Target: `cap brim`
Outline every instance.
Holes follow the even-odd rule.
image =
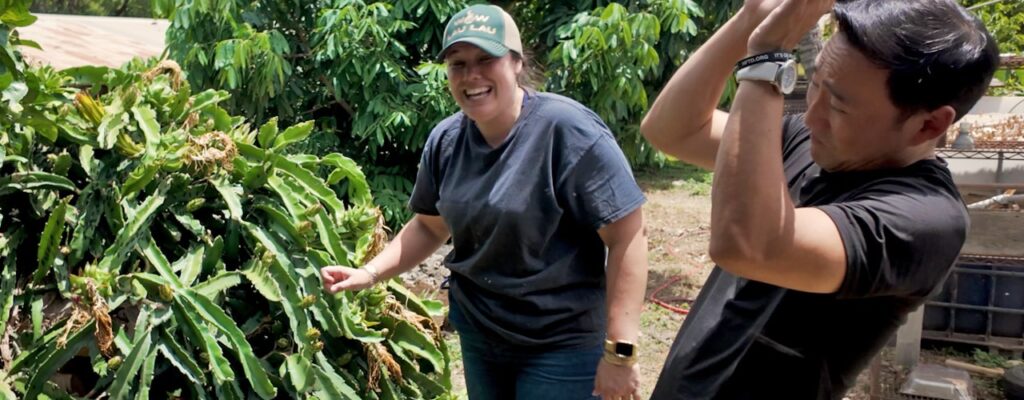
[[[502,57],[509,53],[509,48],[500,43],[486,39],[474,37],[465,37],[456,40],[440,51],[437,56],[437,61],[443,61],[446,54],[451,48],[453,46],[458,43],[468,43],[474,45],[494,57]]]

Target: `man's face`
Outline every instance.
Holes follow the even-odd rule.
[[[914,130],[890,99],[887,86],[888,71],[877,66],[860,52],[850,45],[841,32],[836,34],[826,45],[817,61],[818,68],[808,89],[806,123],[811,132],[811,154],[815,162],[827,171],[868,170],[892,166],[910,146]]]

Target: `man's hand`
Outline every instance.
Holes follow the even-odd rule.
[[[371,286],[374,279],[370,272],[364,269],[357,269],[340,266],[329,266],[321,268],[321,273],[324,289],[331,293],[346,290],[360,290]]]
[[[747,1],[744,7],[756,6],[756,11],[747,11],[758,13],[769,11],[768,7],[774,6],[753,32],[748,41],[748,55],[752,55],[781,50],[788,51],[793,49],[804,35],[814,27],[822,15],[830,11],[834,4],[834,0],[761,0],[759,1]]]
[[[637,400],[641,399],[639,390],[640,384],[640,380],[639,363],[632,366],[625,366],[613,365],[607,362],[602,359],[599,363],[595,380],[594,396],[600,396],[604,400]]]
[[[741,14],[743,14],[753,22],[758,24],[762,21],[785,0],[746,0],[740,11]]]

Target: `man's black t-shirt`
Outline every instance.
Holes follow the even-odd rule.
[[[785,174],[794,203],[801,207],[817,207],[829,215],[838,228],[847,253],[847,272],[839,290],[832,294],[805,293],[736,277],[717,267],[712,272],[672,346],[652,399],[838,399],[852,386],[858,374],[911,312],[945,280],[964,242],[968,223],[966,210],[943,160],[923,160],[904,168],[863,172],[824,172],[811,158],[809,132],[801,115],[784,120],[783,154]]]

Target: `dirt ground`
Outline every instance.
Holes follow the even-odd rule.
[[[688,301],[696,296],[713,266],[706,252],[709,236],[710,198],[710,174],[685,165],[669,165],[662,169],[637,172],[637,178],[647,197],[645,208],[645,219],[649,244],[649,276],[644,310],[641,316],[640,360],[641,370],[641,392],[645,400],[649,396],[656,382],[672,342],[685,317],[681,312],[688,308]],[[444,249],[403,279],[423,295],[445,301],[446,291],[437,289],[441,274],[447,274],[440,261],[448,249]],[[903,372],[891,364],[891,351],[887,350],[882,355],[882,378],[884,393],[895,394],[892,382],[902,382]],[[450,332],[447,341],[453,352],[453,383],[457,393],[465,396],[457,334]],[[978,400],[1001,400],[996,380],[974,377]],[[942,349],[922,351],[922,359],[928,362],[941,363],[945,357],[965,361],[974,361],[969,355]],[[850,400],[869,400],[870,380],[866,370],[861,376],[856,386],[846,397]],[[880,399],[902,399],[887,394]],[[665,306],[652,301],[652,297],[662,301]]]

